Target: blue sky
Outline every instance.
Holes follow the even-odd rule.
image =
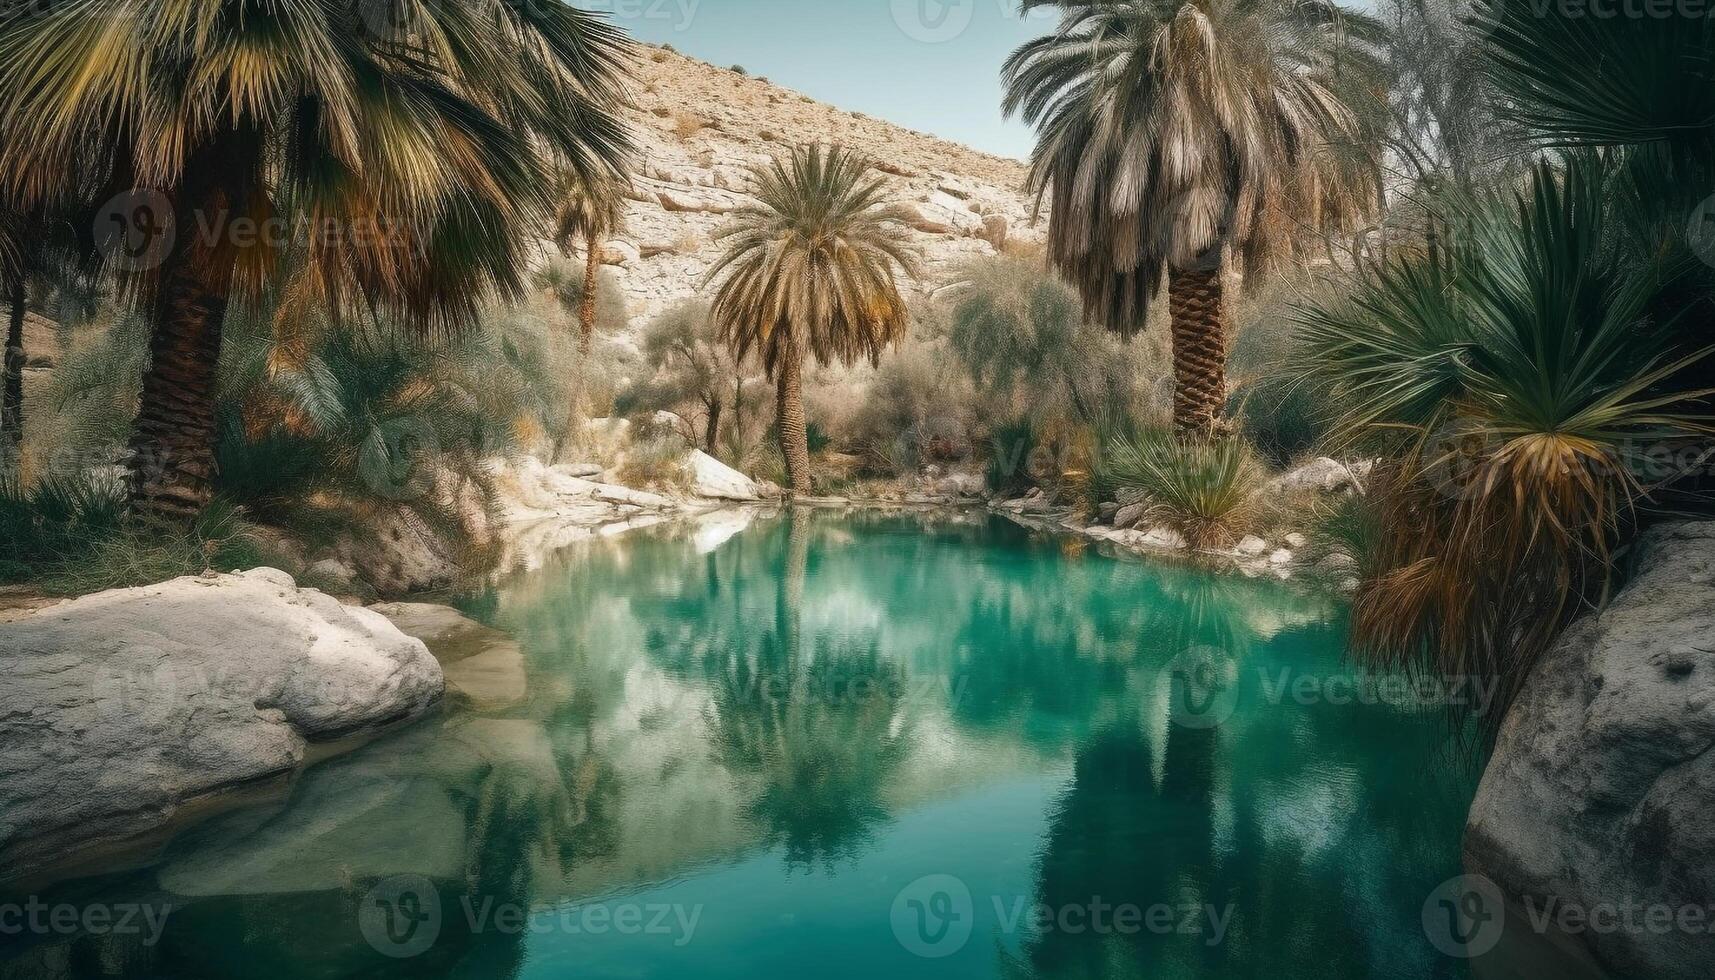
[[[998,74],[1002,61],[1017,45],[1052,28],[1055,15],[1039,11],[1023,19],[1014,0],[574,0],[579,6],[605,11],[642,41],[670,44],[689,55],[723,66],[737,65],[824,102],[867,114],[996,153],[1022,158],[1030,151],[1031,133],[1019,120],[1002,120]]]

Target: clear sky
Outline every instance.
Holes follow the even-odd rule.
[[[1031,131],[1018,120],[1002,120],[999,69],[1004,59],[1019,43],[1052,29],[1057,15],[1039,10],[1024,19],[1015,0],[574,0],[578,6],[603,11],[641,40],[671,45],[687,54],[721,66],[737,65],[822,101],[1002,155],[1024,158],[1031,147]]]

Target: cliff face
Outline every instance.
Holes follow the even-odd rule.
[[[838,143],[871,157],[888,177],[891,201],[909,209],[914,239],[924,261],[923,279],[910,288],[926,293],[946,284],[963,263],[1011,244],[1042,242],[1046,223],[1029,228],[1030,199],[1022,191],[1027,168],[1019,161],[993,156],[882,121],[829,106],[759,78],[701,62],[664,48],[644,47],[639,56],[636,107],[629,116],[642,150],[625,227],[603,250],[603,260],[621,284],[634,326],[703,291],[704,276],[722,249],[714,237],[731,211],[750,201],[748,168],[804,142]]]

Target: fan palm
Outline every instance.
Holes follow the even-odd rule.
[[[314,292],[331,306],[376,305],[396,310],[419,329],[449,329],[468,322],[489,293],[521,295],[528,256],[525,231],[549,220],[555,166],[594,180],[621,168],[630,144],[618,116],[629,44],[624,34],[594,15],[560,3],[279,0],[47,0],[0,15],[0,172],[25,202],[48,196],[70,176],[134,192],[114,206],[116,267],[151,319],[151,353],[132,437],[131,479],[134,501],[147,512],[183,516],[210,499],[215,435],[215,368],[228,300],[254,294],[271,279],[277,253],[294,242],[308,247],[307,273]]]
[[[1377,143],[1387,75],[1378,51],[1383,31],[1376,21],[1318,0],[1022,0],[1025,10],[1054,5],[1064,10],[1059,30],[1021,46],[1004,64],[1005,108],[1038,128],[1029,186],[1050,209],[1049,260],[1079,290],[1090,318],[1127,337],[1142,327],[1165,274],[1174,353],[1176,427],[1191,432],[1210,429],[1226,401],[1223,268],[1231,260],[1244,272],[1289,253],[1303,228],[1343,226],[1379,202],[1379,172],[1370,149]]]
[[[800,377],[805,357],[851,364],[864,357],[878,363],[881,352],[904,335],[909,313],[896,285],[896,272],[917,275],[917,258],[909,248],[907,230],[882,203],[884,180],[870,176],[871,163],[844,149],[813,146],[794,148],[789,157],[753,168],[757,203],[736,211],[734,223],[718,235],[728,246],[709,274],[710,281],[721,280],[712,309],[722,337],[740,362],[754,350],[777,388],[777,424],[791,492],[808,493],[811,489],[808,444]]]
[[[1540,163],[1523,193],[1471,196],[1456,205],[1445,246],[1364,269],[1349,298],[1301,308],[1298,328],[1308,371],[1351,408],[1350,429],[1400,450],[1370,491],[1380,503],[1372,578],[1362,586],[1354,612],[1354,640],[1389,666],[1420,666],[1425,652],[1438,675],[1497,677],[1503,710],[1539,654],[1584,600],[1596,600],[1612,581],[1614,549],[1648,491],[1680,475],[1667,465],[1711,432],[1704,391],[1684,386],[1685,369],[1709,352],[1682,353],[1673,342],[1673,324],[1651,312],[1688,268],[1684,261],[1641,264],[1611,244],[1624,202],[1617,177],[1592,156],[1579,156],[1559,168]]]
[[[585,249],[584,286],[579,304],[580,351],[586,355],[590,352],[596,317],[596,286],[600,268],[600,243],[621,228],[625,211],[624,197],[618,184],[612,181],[592,181],[573,178],[560,198],[556,219],[556,242],[569,259],[575,243],[581,243]]]

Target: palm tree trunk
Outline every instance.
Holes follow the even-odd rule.
[[[809,523],[810,515],[800,508],[792,508],[787,511],[787,530],[786,551],[776,609],[777,627],[782,649],[789,663],[795,663],[800,652],[800,631],[810,529]]]
[[[1174,426],[1183,435],[1210,434],[1224,409],[1227,394],[1225,377],[1226,347],[1221,270],[1218,265],[1212,269],[1173,270],[1170,275],[1169,294],[1175,379]]]
[[[805,416],[802,401],[801,378],[801,355],[789,349],[781,358],[777,380],[777,421],[780,443],[786,466],[790,493],[807,495],[811,493],[810,464]]]
[[[241,197],[231,182],[253,172],[260,146],[252,134],[229,133],[206,144],[186,162],[173,217],[174,241],[158,271],[151,321],[150,355],[129,447],[128,478],[133,505],[144,514],[181,519],[196,516],[211,500],[215,475],[216,387],[222,328],[237,262],[236,245],[226,233],[228,221],[242,212]]]
[[[10,318],[4,354],[4,376],[3,391],[0,395],[0,430],[15,449],[22,442],[23,411],[22,374],[25,362],[23,331],[26,313],[26,289],[24,277],[18,276],[10,285]]]
[[[583,291],[580,306],[580,353],[586,356],[590,353],[596,316],[596,291],[599,268],[599,254],[597,237],[593,233],[586,238],[586,271]]]

